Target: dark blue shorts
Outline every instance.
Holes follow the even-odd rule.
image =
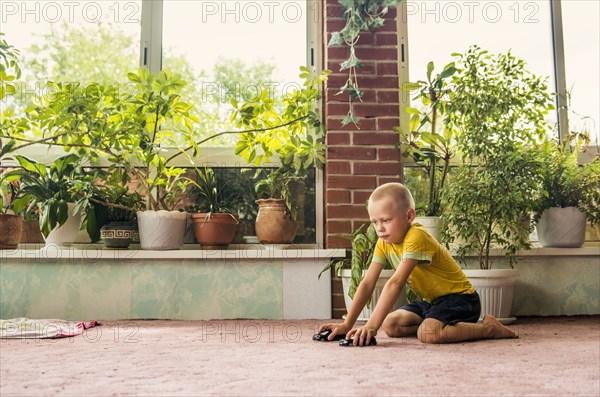
[[[417,301],[403,306],[401,309],[409,311],[416,314],[424,319],[433,318],[446,324],[453,325],[459,322],[467,322],[476,323],[479,319],[481,311],[481,305],[479,296],[476,292],[472,294],[452,294],[440,297],[432,303],[424,301]]]

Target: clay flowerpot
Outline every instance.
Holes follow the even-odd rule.
[[[19,243],[21,239],[23,220],[23,218],[17,215],[5,214],[0,214],[0,249],[17,249]]]
[[[259,205],[259,209],[256,221],[256,234],[262,244],[290,244],[293,240],[296,234],[296,223],[292,221],[290,213],[283,199],[260,199],[255,202]]]
[[[134,222],[123,221],[119,222],[115,221],[116,222],[110,222],[102,227],[100,231],[101,238],[106,248],[111,249],[127,249],[133,240],[133,235],[135,227]]]
[[[226,249],[233,240],[236,232],[239,221],[239,216],[225,213],[214,213],[212,214],[202,213],[192,214],[192,218],[195,240],[202,245],[202,249]]]
[[[46,243],[40,229],[39,220],[25,220],[23,223],[23,230],[21,236],[21,243]]]

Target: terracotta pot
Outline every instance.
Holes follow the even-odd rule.
[[[21,243],[46,243],[40,229],[39,220],[32,220],[28,221],[26,219],[23,223],[23,230],[21,236]]]
[[[202,213],[192,214],[192,219],[194,231],[194,235],[197,242],[202,245],[202,249],[226,249],[233,240],[236,232],[239,221],[239,216],[223,213],[214,213],[212,214]]]
[[[296,223],[292,221],[290,213],[283,199],[262,199],[255,202],[259,205],[259,209],[256,221],[256,234],[262,244],[289,244],[293,241],[296,234]]]
[[[17,215],[5,214],[0,214],[0,249],[17,249],[19,243],[21,239],[23,220],[23,218]]]

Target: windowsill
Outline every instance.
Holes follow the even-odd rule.
[[[532,249],[528,250],[518,251],[516,255],[520,257],[539,256],[600,256],[600,242],[585,242],[582,247],[576,248],[543,247],[538,244],[540,243],[533,243]],[[501,257],[505,255],[502,250],[495,248],[491,250],[493,256]],[[456,250],[451,248],[450,252],[454,255],[456,254]],[[467,257],[473,257],[477,254],[471,254]]]
[[[3,260],[12,259],[49,259],[53,260],[66,259],[85,259],[89,260],[110,259],[134,260],[139,259],[244,259],[249,260],[272,259],[321,258],[336,258],[345,257],[347,250],[342,248],[332,249],[321,249],[312,244],[282,245],[272,245],[250,244],[231,245],[228,250],[202,250],[198,244],[187,244],[180,250],[153,251],[140,249],[139,245],[133,244],[130,249],[122,250],[105,249],[103,244],[79,243],[67,246],[35,244],[21,244],[17,250],[0,250],[0,256]],[[534,256],[600,256],[600,242],[586,242],[581,248],[565,248],[543,247],[536,244],[531,250],[518,252],[517,256],[525,257]],[[504,256],[500,249],[492,249],[492,256],[500,257]],[[455,250],[451,250],[452,255],[456,254]],[[468,255],[472,257],[476,255]]]
[[[57,260],[62,259],[83,259],[87,260],[114,259],[128,260],[149,259],[239,259],[251,260],[272,259],[333,258],[345,257],[345,249],[321,249],[312,244],[292,245],[266,245],[256,244],[232,245],[226,250],[202,250],[198,244],[187,244],[180,250],[169,250],[161,251],[143,250],[136,244],[131,245],[129,249],[121,250],[105,249],[103,244],[76,244],[65,246],[53,244],[46,246],[42,244],[20,244],[19,249],[13,250],[0,250],[0,256],[3,260],[14,259],[30,260],[43,259]]]

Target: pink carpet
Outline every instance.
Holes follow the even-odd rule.
[[[414,338],[390,339],[380,332],[377,347],[345,348],[333,343],[313,343],[312,337],[322,320],[284,321],[239,320],[233,321],[101,321],[102,326],[85,330],[81,335],[72,338],[36,340],[0,340],[0,396],[155,396],[193,396],[197,395],[246,396],[314,395],[319,396],[389,396],[408,395],[431,396],[449,395],[454,396],[598,396],[600,392],[600,316],[589,317],[523,318],[510,327],[519,334],[520,339],[484,341],[447,345],[424,345]]]

